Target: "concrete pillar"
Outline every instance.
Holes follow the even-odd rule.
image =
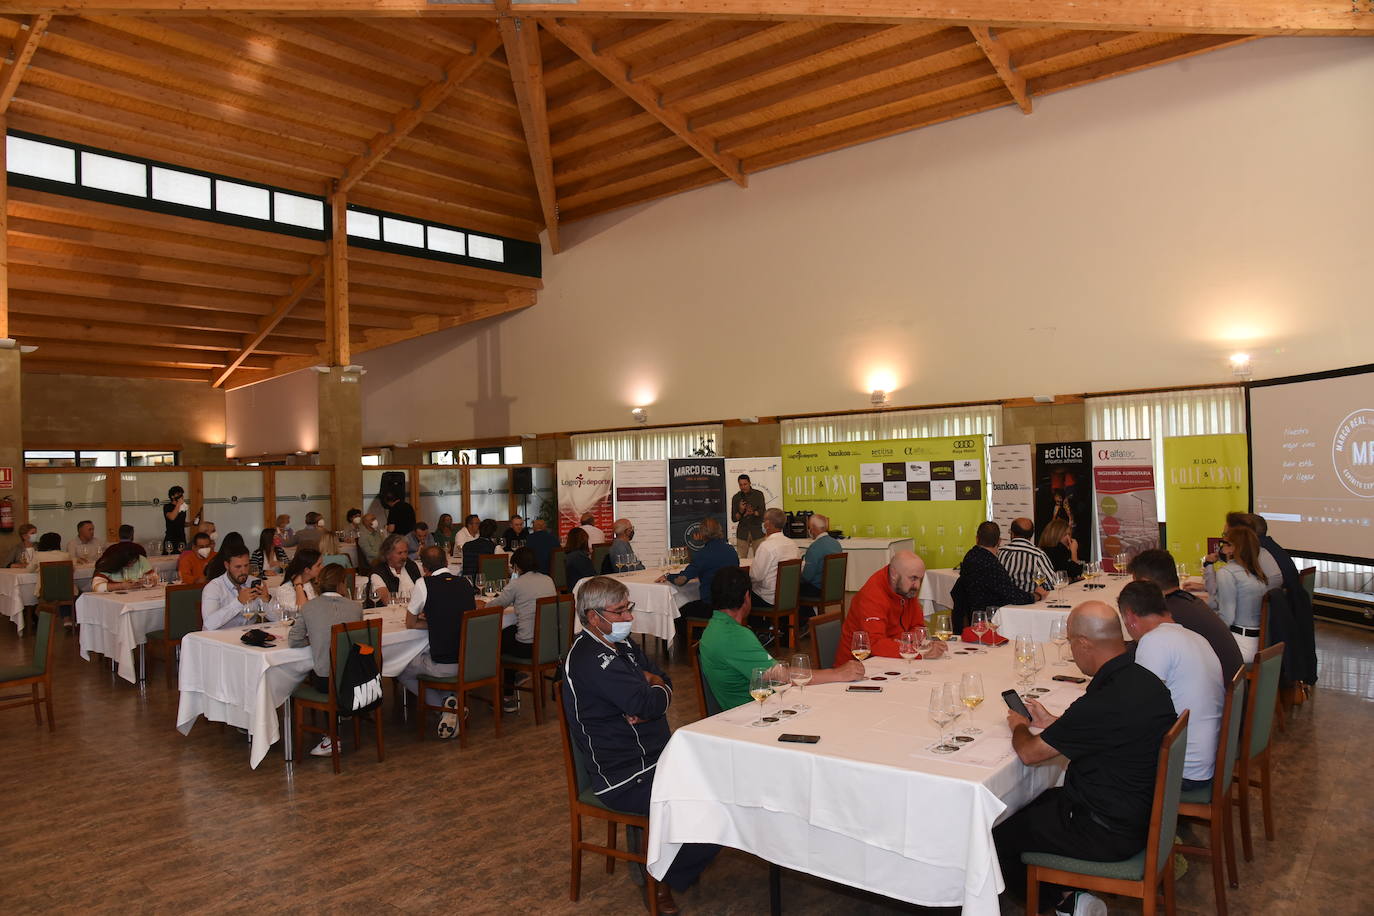
[[[361,396],[360,375],[335,365],[328,372],[319,374],[318,418],[319,436],[319,463],[334,467],[333,511],[328,523],[333,528],[342,528],[348,508],[362,508],[362,447]]]
[[[7,496],[13,500],[15,531],[27,520],[22,437],[22,412],[20,367],[21,355],[17,349],[0,349],[0,468],[12,468],[13,489],[0,491],[0,498]],[[18,541],[14,531],[0,534],[0,550],[7,553]]]

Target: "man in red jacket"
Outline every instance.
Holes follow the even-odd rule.
[[[921,558],[911,551],[900,551],[892,555],[889,565],[874,573],[854,597],[844,621],[834,664],[838,665],[851,658],[852,633],[861,629],[868,631],[872,655],[899,658],[899,639],[903,632],[925,625],[918,594],[927,568]],[[936,642],[927,652],[928,657],[936,657],[945,651],[944,643]]]

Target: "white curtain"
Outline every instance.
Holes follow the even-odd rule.
[[[1309,566],[1316,567],[1316,587],[1319,588],[1362,593],[1367,595],[1374,594],[1374,567],[1367,565],[1307,558],[1294,555],[1292,558],[1300,570]]]
[[[782,445],[796,445],[832,442],[926,438],[988,434],[988,445],[1000,444],[1001,428],[1001,406],[996,404],[965,407],[865,413],[782,420]]]
[[[1247,432],[1243,389],[1239,387],[1214,388],[1088,398],[1085,403],[1089,438],[1093,440],[1151,439],[1158,511],[1160,521],[1166,520],[1163,480],[1163,441],[1166,437]]]
[[[573,457],[580,460],[650,460],[689,457],[699,450],[707,450],[711,455],[720,456],[718,445],[723,427],[719,424],[701,425],[574,435],[572,437]]]

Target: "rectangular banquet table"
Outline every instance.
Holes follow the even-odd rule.
[[[622,581],[627,586],[630,599],[635,605],[632,633],[651,635],[664,640],[670,647],[676,635],[675,622],[680,615],[679,609],[684,605],[699,598],[699,585],[694,579],[681,586],[655,581],[666,572],[663,568],[655,566],[644,570],[614,574],[609,577]],[[587,579],[582,579],[573,590],[575,596]]]
[[[36,604],[37,572],[6,568],[0,570],[0,616],[10,617],[21,635],[24,631],[23,608]],[[92,564],[74,564],[73,574],[78,593],[89,590],[94,573]],[[150,556],[149,560],[152,568],[164,576],[175,574],[178,556]]]
[[[118,592],[82,594],[76,602],[76,615],[80,628],[80,656],[88,661],[90,652],[97,652],[115,661],[119,675],[129,683],[143,681],[146,637],[149,632],[161,629],[164,625],[165,587]]]
[[[1000,692],[1014,685],[1011,651],[1002,647],[916,663],[931,672],[913,682],[887,678],[882,695],[851,694],[842,683],[806,688],[804,698],[812,710],[762,729],[747,725],[759,716],[754,703],[678,729],[658,761],[650,812],[649,871],[661,879],[683,842],[715,843],[747,851],[780,866],[923,906],[961,906],[967,916],[998,914],[998,895],[1004,887],[991,836],[992,827],[1062,779],[1062,760],[1028,768],[1012,752]],[[928,753],[940,734],[926,712],[932,685],[948,682],[958,686],[962,671],[982,673],[985,700],[969,721],[965,716],[952,728],[956,734],[971,723],[983,732],[950,757]],[[1084,689],[1050,681],[1055,672],[1079,673],[1072,667],[1043,669],[1034,684],[1047,689],[1041,700],[1053,713],[1061,713]],[[864,663],[869,676],[905,670],[901,659],[871,658]],[[820,735],[818,745],[779,743],[782,732]],[[795,689],[781,699],[784,705],[799,698]]]

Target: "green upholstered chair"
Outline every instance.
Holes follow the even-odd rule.
[[[1241,733],[1239,762],[1237,770],[1238,798],[1243,852],[1246,862],[1253,860],[1253,851],[1250,822],[1249,788],[1258,787],[1261,793],[1262,813],[1266,839],[1272,841],[1275,837],[1272,810],[1272,776],[1269,757],[1285,643],[1278,643],[1258,653],[1253,664],[1248,666],[1248,687],[1244,722]]]
[[[77,592],[74,580],[73,563],[69,560],[40,563],[36,608],[38,612],[48,611],[60,617],[62,610],[67,609],[75,624],[75,605]]]
[[[799,603],[802,607],[811,609],[813,616],[825,613],[831,606],[843,612],[847,571],[848,554],[844,551],[826,556],[823,560],[821,594],[815,597],[802,596]]]
[[[781,624],[786,624],[787,647],[796,649],[799,624],[800,590],[802,559],[779,561],[776,573],[776,582],[773,606],[766,608],[753,608],[750,615],[765,620],[776,641],[782,637]]]
[[[1300,581],[1303,588],[1307,593],[1311,601],[1315,602],[1315,586],[1317,567],[1307,567],[1300,571]]]
[[[460,630],[459,671],[453,677],[422,677],[418,679],[417,718],[418,733],[423,741],[428,711],[443,712],[443,707],[429,704],[426,697],[428,688],[456,694],[459,711],[466,711],[470,691],[490,687],[496,736],[501,735],[501,715],[499,705],[502,671],[500,650],[503,607],[490,607],[465,612]],[[464,726],[459,729],[460,746],[466,748],[468,729]]]
[[[701,717],[704,718],[715,715],[722,711],[722,707],[711,690],[706,680],[702,669],[699,649],[694,649],[692,653],[692,659],[698,683],[701,713]]]
[[[566,564],[566,551],[562,548],[557,548],[551,552],[549,574],[560,594],[565,594],[569,592]]]
[[[378,617],[355,622],[335,624],[331,629],[329,691],[325,693],[315,689],[312,678],[308,677],[291,694],[294,745],[298,753],[305,749],[300,739],[305,731],[331,738],[333,770],[337,774],[341,771],[340,760],[339,716],[337,687],[343,675],[342,662],[347,660],[350,644],[372,646],[378,672],[382,669],[381,644],[382,622]],[[355,751],[361,744],[360,720],[366,718],[374,728],[378,761],[384,760],[384,742],[379,705],[366,713],[352,715]],[[308,710],[313,718],[316,712],[324,713],[326,721],[324,727],[306,723],[304,714]]]
[[[43,611],[38,614],[33,658],[28,665],[0,666],[0,710],[16,708],[32,705],[37,725],[43,722],[41,706],[46,707],[49,730],[55,729],[52,705],[52,663],[51,658],[57,618],[52,612]],[[24,692],[2,695],[5,689],[29,687],[27,696]]]
[[[323,566],[338,565],[347,569],[353,567],[353,561],[347,554],[330,554],[322,557]]]
[[[571,827],[571,875],[570,900],[577,901],[580,895],[582,856],[583,851],[606,856],[606,873],[613,873],[616,858],[647,865],[645,850],[620,850],[617,845],[618,825],[626,825],[628,842],[630,828],[638,828],[641,837],[647,836],[648,817],[615,810],[603,803],[593,792],[581,750],[571,738],[570,727],[562,697],[563,682],[554,687],[554,700],[557,710],[564,758]],[[604,846],[583,838],[582,820],[585,816],[607,820],[607,840]],[[656,882],[645,869],[650,916],[658,916]]]
[[[544,676],[556,672],[566,649],[560,643],[561,631],[566,624],[566,610],[572,600],[559,595],[537,599],[532,655],[529,659],[503,653],[501,660],[502,668],[522,671],[529,675],[529,683],[515,686],[517,691],[527,691],[532,694],[536,724],[543,724]]]
[[[612,546],[608,542],[593,546],[591,558],[593,571],[598,575],[604,574],[603,566]]]
[[[809,629],[812,643],[813,664],[817,669],[833,667],[841,636],[843,624],[843,611],[832,611],[812,618]]]
[[[146,637],[147,644],[153,655],[163,662],[169,682],[172,681],[177,652],[185,635],[202,629],[201,600],[203,584],[168,585],[165,590],[164,617],[164,628],[149,632]]]
[[[1098,862],[1047,853],[1025,852],[1020,857],[1027,867],[1027,901],[1039,899],[1039,883],[1044,882],[1142,899],[1145,916],[1153,916],[1157,908],[1157,894],[1162,887],[1165,912],[1173,916],[1175,909],[1173,851],[1186,750],[1187,724],[1189,713],[1185,710],[1164,737],[1159,754],[1151,819],[1146,846],[1136,855],[1121,861]]]
[[[478,572],[485,582],[510,578],[510,568],[507,554],[479,554]]]
[[[1226,879],[1223,875],[1223,851],[1225,856],[1225,870],[1233,887],[1238,886],[1237,868],[1232,820],[1232,786],[1239,747],[1244,711],[1246,673],[1243,669],[1237,671],[1226,690],[1221,721],[1219,725],[1219,738],[1211,786],[1183,791],[1180,796],[1179,816],[1204,822],[1208,825],[1210,834],[1209,845],[1204,847],[1183,845],[1176,847],[1182,854],[1210,858],[1213,875],[1216,911],[1219,916],[1227,916]]]

